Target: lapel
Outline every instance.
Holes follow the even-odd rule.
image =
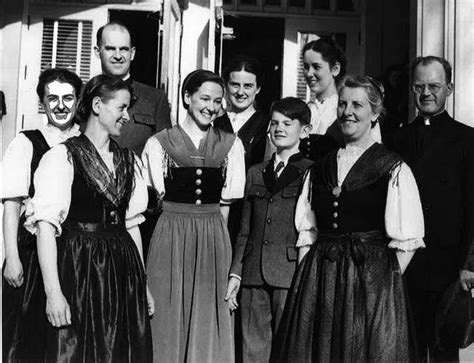
[[[277,180],[275,180],[273,169],[274,169],[274,154],[272,157],[267,163],[265,167],[262,172],[263,176],[264,183],[267,189],[270,193],[270,195],[274,195],[283,189],[296,180],[304,173],[305,169],[300,165],[300,161],[304,159],[303,155],[300,153],[291,156],[286,167],[285,167]]]
[[[245,145],[249,145],[254,143],[260,136],[260,129],[267,126],[263,123],[267,122],[267,121],[260,111],[256,111],[246,122],[241,128],[238,133],[239,137]]]
[[[214,126],[217,128],[230,133],[234,133],[230,120],[226,112],[223,115],[217,118],[214,122]]]

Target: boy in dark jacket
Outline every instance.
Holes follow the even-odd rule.
[[[299,140],[308,137],[311,128],[310,124],[311,114],[310,110],[304,102],[296,98],[289,97],[275,102],[271,107],[270,138],[277,150],[271,159],[250,168],[247,175],[246,188],[240,231],[236,242],[226,297],[231,310],[237,309],[237,294],[242,284],[240,305],[241,309],[243,348],[243,362],[269,362],[272,340],[280,321],[289,287],[296,268],[297,252],[295,245],[297,238],[294,217],[298,194],[305,170],[313,164],[299,153]]]

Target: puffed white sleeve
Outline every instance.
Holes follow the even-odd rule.
[[[229,204],[238,199],[243,198],[244,194],[246,176],[245,165],[245,150],[241,140],[237,136],[227,156],[227,160],[226,180],[221,195],[221,204]]]
[[[34,175],[34,182],[35,192],[34,196],[27,205],[25,214],[26,216],[25,228],[31,233],[36,234],[37,230],[37,222],[44,221],[51,223],[56,229],[56,236],[60,236],[62,232],[61,225],[68,215],[71,198],[71,188],[74,176],[74,168],[72,163],[68,157],[68,152],[66,146],[59,144],[48,151],[42,158]]]
[[[33,153],[33,147],[30,141],[24,134],[21,133],[15,137],[9,145],[5,153],[2,164],[3,185],[1,189],[1,198],[4,199],[21,197],[26,198],[29,194],[31,175],[31,161]]]
[[[151,186],[161,195],[164,195],[165,190],[164,183],[164,175],[166,166],[165,163],[165,152],[157,138],[152,136],[147,141],[143,150],[141,160],[142,158],[143,175],[146,185]]]
[[[298,238],[296,243],[296,247],[300,247],[312,245],[317,240],[317,232],[316,219],[314,211],[311,207],[310,198],[309,199],[311,185],[310,180],[310,169],[305,173],[304,181],[300,196],[298,198],[295,213],[295,226],[298,233]]]
[[[139,157],[135,155],[134,176],[134,185],[125,217],[126,221],[126,229],[131,228],[136,226],[144,222],[145,220],[143,213],[146,209],[148,201],[147,185],[144,178],[144,171],[143,164]]]
[[[406,251],[412,251],[426,246],[423,240],[424,234],[424,221],[421,203],[416,182],[410,168],[403,162],[392,170],[390,177],[387,195],[385,215],[385,226],[388,237],[392,239],[388,247]]]

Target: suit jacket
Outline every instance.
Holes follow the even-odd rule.
[[[313,163],[309,160],[305,159],[300,153],[292,156],[276,182],[273,175],[273,159],[251,167],[248,172],[240,232],[237,239],[230,273],[241,276],[243,285],[252,285],[256,286],[266,284],[274,287],[289,288],[296,267],[297,251],[295,247],[297,236],[294,220],[294,216],[297,199],[305,170]]]
[[[246,154],[245,157],[247,171],[251,166],[261,162],[264,160],[265,149],[267,140],[267,132],[269,121],[269,117],[264,113],[260,111],[256,111],[239,130],[237,134],[244,146]],[[225,114],[217,118],[214,122],[214,127],[221,129],[227,132],[234,133],[234,132],[231,122],[228,117],[227,112]]]
[[[454,120],[445,110],[442,114],[430,118],[431,126],[425,126],[422,118],[418,117],[413,123],[404,126],[396,131],[391,139],[387,144],[400,154],[412,170],[418,185],[424,214],[425,226],[425,241],[427,248],[417,251],[407,270],[407,282],[410,287],[432,291],[441,291],[458,278],[460,269],[474,270],[474,129]]]
[[[140,155],[148,138],[163,129],[171,127],[170,110],[168,100],[166,95],[163,91],[136,81],[130,78],[131,86],[133,91],[132,100],[133,104],[128,110],[130,118],[129,122],[123,125],[121,131],[121,135],[116,140],[121,148],[128,148]]]

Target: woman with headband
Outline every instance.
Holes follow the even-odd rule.
[[[152,293],[155,297],[157,314],[152,321],[152,328],[155,362],[234,362],[234,346],[232,317],[225,298],[232,251],[227,225],[229,206],[234,200],[243,197],[245,178],[244,146],[235,134],[222,131],[211,126],[220,110],[224,94],[224,84],[219,76],[207,70],[198,70],[189,74],[183,82],[181,95],[187,114],[183,122],[170,129],[161,131],[147,141],[142,157],[146,170],[146,177],[161,197],[163,211],[152,235],[147,262],[148,279]]]
[[[329,153],[307,173],[297,205],[295,220],[298,232],[299,264],[287,301],[273,353],[274,361],[285,362],[375,361],[380,362],[408,361],[414,358],[414,346],[409,332],[411,322],[407,315],[407,301],[402,276],[416,249],[424,247],[423,216],[417,186],[411,171],[398,155],[391,152],[372,138],[371,131],[383,109],[383,89],[378,82],[367,76],[348,76],[341,82],[337,110],[338,122],[345,140],[345,147]]]

